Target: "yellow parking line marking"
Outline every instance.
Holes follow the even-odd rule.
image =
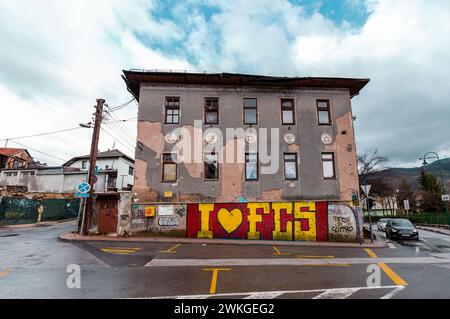
[[[217,285],[218,275],[219,271],[231,271],[231,269],[222,268],[224,269],[218,268],[215,268],[211,269],[204,269],[204,271],[212,271],[212,276],[210,290],[210,294],[216,294],[217,289]]]
[[[8,276],[11,272],[11,270],[10,269],[6,269],[6,270],[0,272],[0,278],[3,277]]]
[[[398,286],[407,286],[408,284],[405,280],[400,277],[395,271],[390,268],[387,264],[383,263],[378,263],[378,265],[393,282]],[[378,258],[378,256],[370,249],[365,249],[365,250],[371,258]]]
[[[135,253],[141,250],[140,248],[119,248],[109,247],[107,248],[102,248],[101,251],[112,254],[123,255]]]
[[[180,247],[181,245],[182,244],[178,244],[165,251],[160,251],[160,253],[176,253],[176,249]]]
[[[305,266],[311,266],[328,267],[349,267],[352,265],[346,264],[311,264],[307,265],[302,265]]]
[[[365,249],[366,253],[370,256],[369,257],[373,258],[377,258],[378,256],[370,249]]]
[[[284,253],[280,251],[277,247],[273,246],[273,248],[275,252],[272,254],[277,255],[291,255],[288,253]]]
[[[337,257],[333,256],[308,256],[298,255],[295,257],[303,259],[333,259]]]
[[[397,285],[400,286],[405,286],[409,284],[404,280],[387,265],[384,263],[379,263],[380,268],[384,271],[389,278]]]

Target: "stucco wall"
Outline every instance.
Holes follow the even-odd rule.
[[[352,193],[358,189],[358,181],[350,96],[348,91],[330,90],[315,91],[299,90],[238,89],[197,87],[169,87],[143,86],[141,90],[140,97],[138,131],[138,140],[140,144],[136,153],[135,181],[133,190],[139,203],[166,202],[181,203],[200,202],[231,202],[243,200],[251,202],[266,201],[325,200],[351,201]],[[250,128],[243,125],[242,106],[243,98],[258,98],[259,124],[253,128],[280,128],[279,135],[275,141],[269,136],[268,144],[276,143],[280,146],[278,174],[261,175],[258,182],[245,182],[244,164],[221,164],[220,180],[216,182],[204,181],[203,174],[203,164],[183,164],[178,167],[178,182],[174,184],[161,183],[161,155],[165,152],[170,152],[173,146],[164,142],[164,135],[179,127],[184,127],[193,133],[195,120],[202,120],[204,116],[204,97],[219,97],[220,125],[213,125],[225,132],[227,128]],[[181,125],[164,125],[165,96],[179,96],[181,100]],[[283,157],[285,152],[298,152],[299,160],[299,181],[284,180]],[[281,126],[280,98],[294,98],[296,103],[296,126]],[[321,152],[335,152],[337,180],[323,180],[322,175]],[[327,99],[331,100],[332,126],[318,126],[316,99]],[[284,140],[284,136],[287,132],[296,135],[296,144],[288,145]],[[333,143],[327,147],[321,141],[322,133],[327,133],[333,137]],[[237,141],[230,139],[223,142],[225,151]],[[165,192],[173,192],[173,197],[168,198],[164,196]],[[202,127],[208,130],[210,125]]]

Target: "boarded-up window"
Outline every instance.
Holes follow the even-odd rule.
[[[326,179],[336,179],[335,168],[334,154],[332,153],[323,153],[322,156],[323,176]]]
[[[244,112],[244,124],[249,125],[255,125],[258,123],[257,106],[257,99],[253,98],[246,98],[243,100]]]
[[[163,174],[162,172],[163,178],[163,182],[176,182],[177,180],[177,169],[176,158],[177,160],[176,154],[167,153],[163,155]]]
[[[331,125],[331,118],[330,101],[328,100],[317,100],[318,120],[319,125]]]
[[[294,125],[295,123],[295,104],[293,99],[283,99],[281,100],[282,118],[282,124],[285,125]]]
[[[219,99],[217,98],[205,98],[205,124],[211,124],[209,125],[215,124],[219,124]]]
[[[245,158],[246,162],[245,168],[246,174],[246,180],[249,181],[253,181],[258,180],[259,176],[258,154],[253,154],[247,153]]]
[[[285,175],[285,179],[288,180],[297,180],[298,178],[298,169],[297,154],[294,153],[284,154]]]

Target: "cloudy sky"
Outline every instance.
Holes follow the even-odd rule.
[[[50,0],[0,0],[0,146],[4,146],[4,139],[74,128],[81,122],[90,122],[96,98],[103,97],[112,108],[131,99],[120,76],[122,69],[165,69],[220,72],[233,72],[289,76],[327,76],[371,78],[371,83],[353,102],[359,151],[375,148],[390,158],[392,166],[412,166],[420,164],[416,160],[427,151],[435,151],[450,156],[450,82],[448,78],[450,67],[450,0],[228,0],[220,1],[198,0],[177,1],[149,0],[82,0],[72,1]],[[90,129],[79,129],[59,134],[8,141],[8,147],[27,146],[37,159],[50,164],[59,164],[73,156],[89,153]],[[115,121],[132,119],[128,122],[107,124],[101,138],[101,150],[116,147],[131,155],[133,151],[137,106],[132,103],[115,113]]]

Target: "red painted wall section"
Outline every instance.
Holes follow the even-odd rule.
[[[232,239],[273,240],[328,241],[328,202],[296,202],[294,203],[258,203],[208,204],[188,204],[187,227],[187,238]]]

